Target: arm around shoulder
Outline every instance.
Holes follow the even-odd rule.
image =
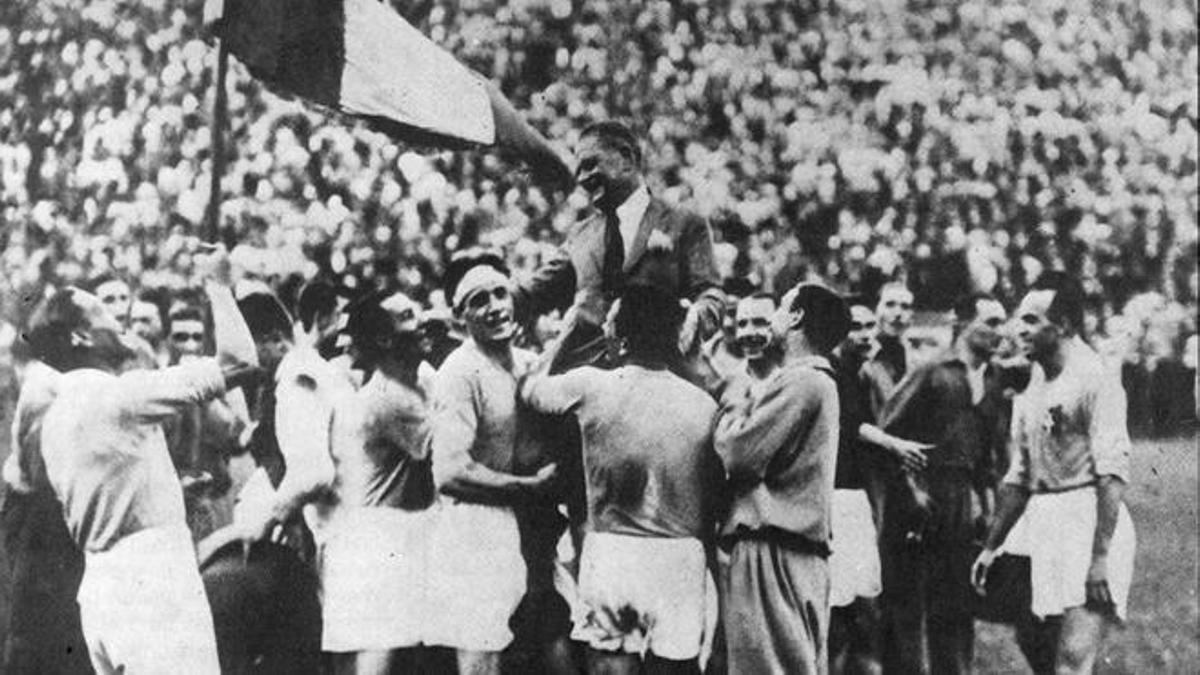
[[[825,393],[818,384],[785,369],[776,373],[760,395],[739,401],[725,399],[718,415],[714,437],[714,445],[731,479],[736,482],[759,482],[764,478],[768,464],[781,449],[785,447],[797,429],[803,426],[819,409]],[[831,382],[829,390],[837,394]]]

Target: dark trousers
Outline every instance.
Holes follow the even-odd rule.
[[[84,567],[84,558],[69,535],[59,503],[49,490],[26,494],[15,493],[5,487],[0,515],[0,534],[3,538],[0,576],[8,587],[9,604],[5,607],[7,635],[0,635],[3,651],[0,657],[0,673],[56,673],[69,674],[93,672],[82,632],[79,609],[76,599]]]
[[[883,654],[884,673],[919,673],[948,674],[971,672],[974,639],[973,594],[969,576],[974,557],[970,475],[967,471],[931,466],[925,473],[924,483],[930,500],[929,512],[917,518],[904,505],[912,500],[887,498],[884,503],[881,533]],[[906,488],[901,484],[893,483],[889,493]],[[924,523],[919,530],[912,529],[915,522]]]
[[[533,673],[550,672],[549,664],[544,663],[546,645],[569,638],[572,626],[569,604],[557,591],[554,585],[555,566],[558,540],[567,527],[567,520],[560,515],[555,504],[547,502],[516,507],[516,512],[521,539],[522,554],[527,566],[527,590],[509,623],[515,638],[503,654],[502,665],[505,673]]]
[[[877,673],[880,668],[880,632],[878,603],[876,598],[858,597],[851,605],[832,608],[828,647],[831,673],[856,674]]]
[[[736,541],[731,549],[728,582],[722,590],[721,604],[728,656],[728,672],[770,675],[821,675],[828,671],[826,648],[829,620],[829,586],[828,563],[825,557],[790,549],[776,542],[746,539]]]

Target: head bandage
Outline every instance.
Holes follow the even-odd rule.
[[[459,282],[455,291],[453,301],[453,306],[457,312],[468,297],[480,290],[498,285],[507,287],[509,283],[509,278],[488,264],[480,264],[470,269]]]

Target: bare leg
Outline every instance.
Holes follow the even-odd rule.
[[[1058,648],[1055,671],[1060,675],[1092,673],[1105,628],[1105,616],[1082,607],[1074,607],[1066,610],[1064,614]]]
[[[332,654],[333,672],[337,675],[386,675],[391,671],[393,657],[396,652],[385,650],[375,650]]]
[[[588,648],[587,653],[588,671],[589,675],[637,675],[640,670],[640,660],[638,655],[615,652],[604,652]]]
[[[459,649],[456,654],[459,675],[500,675],[500,652],[472,651]]]
[[[356,675],[387,675],[391,671],[392,661],[396,651],[382,650],[357,652],[355,663]]]
[[[543,645],[543,663],[546,673],[553,675],[573,675],[578,672],[578,669],[570,640],[565,635]]]

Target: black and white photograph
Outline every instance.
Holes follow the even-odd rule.
[[[1196,0],[0,0],[0,675],[733,675],[1186,674],[1200,671],[1200,377],[1197,373],[1200,85]]]

